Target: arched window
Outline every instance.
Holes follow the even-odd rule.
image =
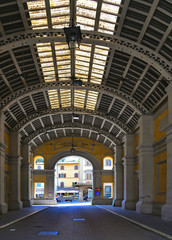
[[[63,188],[64,188],[64,182],[60,182],[60,187]]]
[[[59,178],[66,178],[66,174],[64,173],[60,173],[59,176]]]
[[[44,168],[44,158],[41,156],[36,156],[34,159],[34,169],[36,169],[43,170]]]
[[[75,173],[74,176],[74,178],[78,178],[78,173]]]
[[[112,170],[113,166],[112,165],[112,158],[107,157],[103,159],[103,169],[106,170]]]
[[[74,170],[78,170],[78,165],[75,165],[74,168]]]
[[[64,165],[60,166],[60,170],[64,170],[64,166],[62,166]]]

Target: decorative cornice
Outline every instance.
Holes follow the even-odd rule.
[[[35,138],[42,133],[43,133],[50,130],[69,128],[86,129],[96,132],[103,135],[104,136],[112,142],[116,144],[121,144],[121,141],[116,138],[111,134],[110,134],[103,130],[92,126],[80,124],[78,123],[64,123],[66,124],[53,125],[45,128],[39,129],[41,130],[36,131],[32,134],[31,134],[27,137],[23,139],[23,143],[28,143],[34,139]]]
[[[32,94],[39,93],[37,92],[53,89],[59,89],[57,88],[64,89],[72,89],[73,87],[72,82],[70,81],[59,81],[57,82],[52,82],[42,83],[30,86],[26,88],[21,89],[5,98],[0,102],[0,109],[1,111],[5,111],[11,105],[17,101],[15,100],[19,100],[23,98]],[[125,102],[126,103],[132,108],[140,115],[147,112],[148,110],[139,102],[135,99],[125,93],[110,87],[103,85],[96,84],[92,83],[83,82],[82,86],[75,86],[75,89],[82,89],[87,90],[96,91],[103,94],[114,97],[114,96],[121,101]]]
[[[55,114],[71,113],[75,112],[77,114],[82,114],[80,113],[87,114],[93,116],[100,117],[101,119],[105,119],[115,125],[126,133],[131,132],[132,132],[132,129],[128,128],[126,125],[116,118],[113,117],[109,115],[104,114],[98,111],[93,111],[86,109],[76,108],[72,108],[71,107],[67,108],[51,109],[50,109],[42,111],[42,112],[31,114],[33,115],[28,116],[19,122],[13,129],[16,131],[20,130],[21,131],[28,123],[33,121],[34,120],[39,119],[44,116],[44,117],[47,116]]]
[[[170,80],[171,78],[172,71],[171,67],[171,63],[161,55],[143,45],[119,36],[107,34],[96,32],[84,31],[83,29],[82,34],[82,42],[86,43],[90,43],[94,42],[97,45],[102,45],[107,46],[113,49],[117,49],[130,54],[137,57],[146,62],[147,62],[161,72],[163,76]],[[11,49],[23,46],[24,45],[35,44],[41,42],[62,42],[66,41],[65,36],[63,29],[53,29],[47,30],[33,30],[21,32],[10,34],[1,38],[0,39],[0,53],[2,53]]]

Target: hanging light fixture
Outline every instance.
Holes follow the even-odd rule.
[[[66,42],[68,43],[69,49],[79,48],[81,40],[82,40],[81,29],[80,31],[80,26],[76,26],[75,27],[74,22],[72,18],[72,26],[70,27],[64,27],[64,32],[66,36]]]
[[[71,153],[75,153],[76,147],[76,145],[74,145],[74,141],[73,136],[74,132],[73,134],[73,127],[72,129],[72,143],[71,150],[70,148]]]

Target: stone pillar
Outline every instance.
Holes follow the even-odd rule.
[[[6,214],[8,208],[6,203],[5,202],[5,185],[4,181],[5,177],[5,171],[4,167],[5,163],[5,149],[6,147],[4,143],[4,126],[5,118],[3,113],[1,111],[0,114],[0,214]]]
[[[20,177],[20,168],[21,164],[20,147],[20,136],[18,132],[11,132],[10,135],[10,147],[9,166],[9,170],[10,174],[9,185],[10,192],[9,203],[9,208],[10,210],[14,210],[21,209],[23,205],[21,199],[21,189],[20,182],[21,184]]]
[[[161,215],[162,219],[168,221],[172,221],[172,83],[168,86],[167,90],[168,98],[168,125],[165,130],[166,130],[166,134],[167,152],[167,185],[166,200],[166,204],[164,205],[163,206],[161,210]]]
[[[100,190],[100,195],[96,195],[95,192],[96,188],[100,188],[101,191],[101,177],[100,170],[93,170],[93,196],[92,203],[93,205],[100,202],[101,196],[101,192]]]
[[[135,197],[134,178],[134,169],[135,163],[134,144],[134,134],[128,134],[126,135],[125,144],[125,157],[123,158],[124,162],[124,199],[122,202],[122,207],[123,209],[134,210],[135,208]]]
[[[82,202],[83,200],[83,187],[79,187],[79,201]]]
[[[116,146],[115,154],[114,159],[115,157],[114,172],[114,202],[114,206],[119,207],[121,207],[122,202],[123,198],[123,167],[122,163],[123,151],[123,146]]]
[[[23,202],[23,206],[25,207],[29,207],[31,206],[30,189],[30,182],[31,176],[30,161],[29,163],[30,157],[30,148],[28,144],[23,144],[22,147],[22,154],[23,160],[22,158],[21,173],[21,199]]]
[[[154,191],[154,159],[153,152],[154,130],[154,120],[152,115],[148,114],[143,116],[139,119],[140,129],[139,149],[139,200],[136,205],[136,211],[140,213],[148,214],[152,214],[153,209]]]
[[[49,199],[53,200],[55,199],[54,186],[54,180],[55,170],[46,170],[46,184],[47,182],[46,187],[46,198]]]

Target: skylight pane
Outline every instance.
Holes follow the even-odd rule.
[[[40,10],[36,11],[32,11],[28,12],[30,13],[30,18],[32,19],[35,18],[33,19],[40,18],[45,18],[46,16],[46,10]]]
[[[109,52],[109,48],[108,47],[98,46],[96,44],[93,59],[93,63],[92,68],[91,77],[90,81],[93,83],[101,84],[101,83],[104,73],[107,57]]]
[[[63,0],[50,0],[50,8],[51,18],[52,26],[54,29],[59,28],[63,28],[69,26],[70,20],[70,4],[69,0],[61,1]]]
[[[63,16],[61,17],[53,17],[52,20],[52,25],[55,25],[63,23],[69,22],[70,18],[69,16]]]
[[[120,7],[112,4],[106,3],[102,3],[102,7],[101,11],[102,11],[114,14],[118,14],[119,8]]]
[[[62,107],[67,107],[71,106],[71,90],[64,89],[60,89],[60,95]]]
[[[76,77],[83,78],[83,81],[87,81],[89,71],[89,67],[91,52],[91,48],[92,50],[91,44],[81,44],[80,47],[80,49],[75,50],[75,73]],[[86,62],[83,62],[84,61]]]
[[[111,34],[115,33],[114,32],[116,22],[120,6],[121,2],[121,0],[104,0],[102,4],[100,16],[100,18],[98,30],[100,32]]]
[[[43,8],[45,8],[45,0],[40,0],[36,1],[28,1],[27,4],[29,10],[33,10]]]
[[[77,22],[79,25],[79,23],[88,25],[93,26],[95,25],[95,20],[91,19],[78,16],[77,18]]]
[[[89,8],[94,9],[98,8],[97,7],[97,2],[93,0],[86,0],[88,1],[82,0],[77,0],[76,3],[77,6]]]
[[[48,23],[47,19],[46,10],[42,10],[45,8],[45,0],[40,0],[38,1],[31,1],[27,2],[27,4],[29,11],[31,22],[32,27],[33,31],[35,29],[39,29],[48,28]]]
[[[57,90],[48,90],[48,92],[50,103],[52,109],[59,108],[59,101],[58,94]]]
[[[59,8],[55,8],[51,9],[51,16],[56,16],[60,15],[61,16],[67,14],[71,13],[70,12],[70,8],[68,7],[63,7]]]
[[[96,11],[90,9],[80,8],[82,7],[77,7],[76,10],[76,14],[81,16],[85,16],[95,19],[96,15]]]
[[[83,30],[94,30],[96,14],[97,4],[97,2],[92,0],[86,0],[88,1],[82,0],[77,0],[76,3],[76,25],[79,25],[82,31]]]
[[[86,91],[84,90],[74,90],[74,107],[83,108],[84,108],[85,99]]]
[[[88,91],[87,101],[86,106],[86,108],[91,110],[95,110],[95,108],[97,101],[98,96],[98,92],[92,91]]]
[[[69,77],[71,74],[71,60],[70,49],[69,51],[67,43],[59,42],[60,43],[55,43],[55,49],[57,64],[58,73],[59,77]]]
[[[68,5],[70,4],[70,0],[49,0],[51,8],[52,7],[57,7],[61,6]]]

